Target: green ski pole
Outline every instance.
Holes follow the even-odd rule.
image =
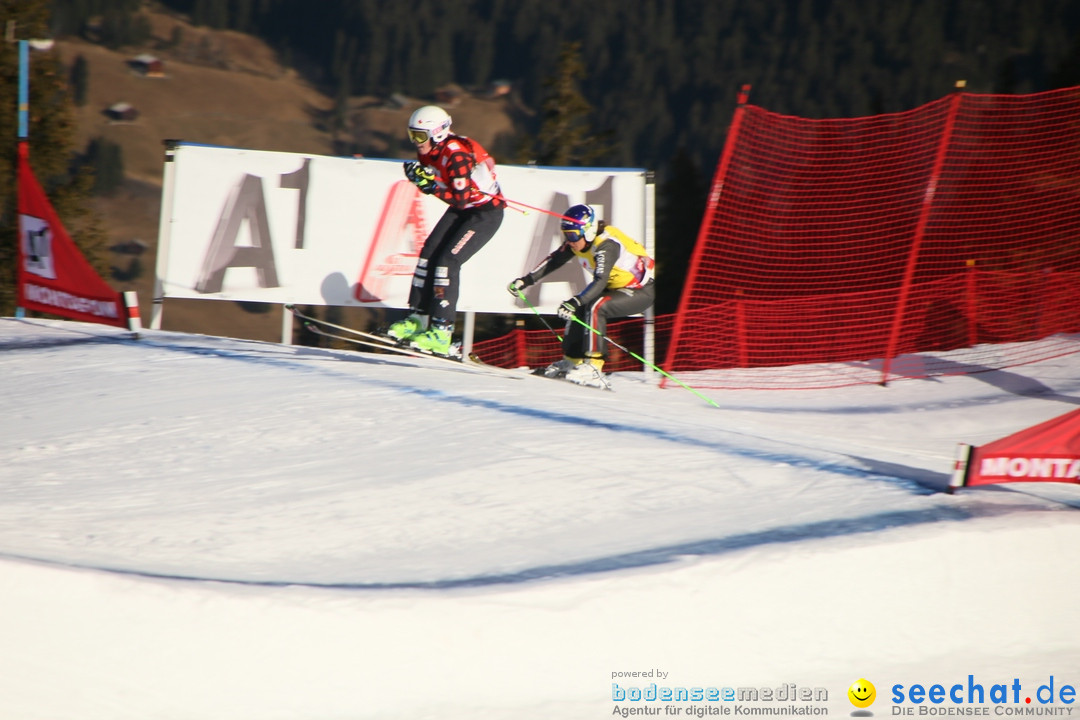
[[[693,393],[706,402],[715,407],[720,408],[721,406],[715,401],[677,379],[659,367],[651,363],[622,345],[614,341],[610,338],[580,319],[575,314],[572,319],[610,344],[620,349],[647,366],[658,372],[682,387]]]
[[[523,293],[519,290],[514,290],[520,298],[537,316],[549,331],[558,339],[561,344],[562,338],[540,313],[536,307],[532,305]]]

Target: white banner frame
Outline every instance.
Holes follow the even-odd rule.
[[[420,194],[404,177],[401,160],[339,157],[252,150],[167,141],[151,327],[160,330],[165,298],[175,298],[350,307],[405,308],[417,252],[447,206],[436,198]],[[643,243],[655,258],[654,216],[655,196],[650,172],[638,169],[554,168],[502,165],[496,169],[503,191],[512,203],[496,236],[462,268],[458,311],[465,316],[465,350],[469,350],[474,313],[529,314],[533,311],[504,290],[509,281],[526,273],[562,242],[558,216],[573,204],[587,203],[597,208],[601,217]],[[529,302],[542,313],[554,315],[560,302],[582,290],[589,279],[579,266],[567,266],[526,291]],[[653,362],[652,308],[646,314],[646,357]],[[283,313],[282,343],[291,343],[291,313]]]

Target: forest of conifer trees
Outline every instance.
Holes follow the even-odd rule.
[[[423,98],[442,85],[482,86],[498,78],[511,81],[530,108],[542,103],[544,79],[552,74],[564,42],[579,42],[586,71],[580,90],[593,109],[591,124],[596,132],[612,131],[615,140],[602,163],[663,171],[683,147],[701,168],[711,168],[720,150],[740,85],[752,85],[751,102],[780,113],[811,117],[849,117],[907,110],[947,94],[961,78],[972,92],[1028,93],[1080,83],[1080,5],[1073,0],[912,0],[868,3],[861,0],[640,0],[595,0],[586,4],[565,0],[479,0],[451,3],[440,0],[319,0],[317,7],[305,0],[164,0],[164,6],[187,14],[197,24],[260,35],[287,57],[298,58],[330,96],[402,93]],[[121,17],[140,5],[139,0],[54,0],[55,15],[72,30],[90,13]]]

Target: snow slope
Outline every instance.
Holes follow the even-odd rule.
[[[678,386],[660,390],[641,373],[617,374],[610,393],[513,373],[484,373],[438,361],[149,331],[136,341],[118,329],[70,322],[0,319],[0,423],[0,718],[230,718],[605,718],[629,708],[683,715],[780,706],[772,703],[617,701],[618,690],[640,686],[826,689],[817,716],[850,716],[849,684],[864,677],[877,686],[877,717],[929,706],[889,700],[896,684],[1019,683],[1035,702],[985,707],[1076,711],[1062,699],[1044,707],[1032,693],[1053,676],[1055,688],[1080,685],[1080,493],[1077,486],[1033,483],[944,492],[957,442],[981,444],[1066,412],[1080,403],[1080,353],[1007,371],[834,390],[713,392],[720,410]]]

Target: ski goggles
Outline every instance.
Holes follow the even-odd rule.
[[[563,228],[562,233],[565,241],[570,243],[585,239],[585,235],[582,228]]]
[[[421,145],[430,140],[431,136],[430,132],[424,129],[410,128],[409,127],[408,132],[409,139],[416,145]]]

